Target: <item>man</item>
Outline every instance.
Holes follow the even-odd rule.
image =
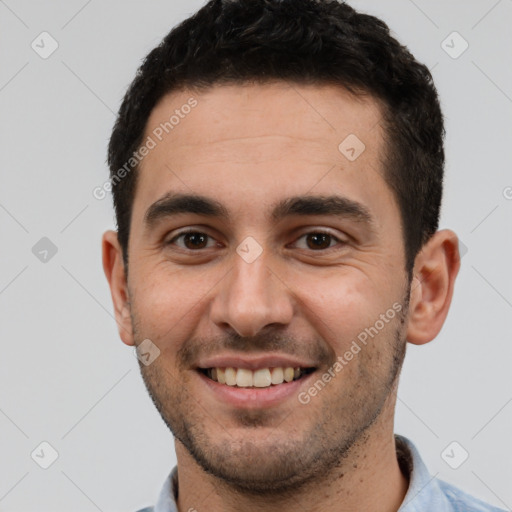
[[[212,0],[174,30],[149,54],[124,98],[109,146],[109,161],[118,228],[103,237],[103,259],[122,341],[137,348],[143,378],[156,407],[174,435],[178,463],[164,484],[154,511],[373,511],[490,511],[495,509],[444,482],[431,478],[412,442],[392,432],[398,379],[407,343],[426,344],[440,332],[449,308],[460,263],[457,236],[450,230],[438,231],[444,162],[442,114],[429,71],[392,37],[384,23],[334,0]]]

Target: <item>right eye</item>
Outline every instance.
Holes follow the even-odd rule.
[[[168,245],[177,245],[181,249],[193,251],[197,251],[201,249],[215,247],[217,243],[214,239],[207,234],[203,232],[191,230],[187,230],[180,233],[175,236],[165,244]],[[178,240],[182,240],[183,244],[177,243]],[[208,245],[209,240],[212,242]]]

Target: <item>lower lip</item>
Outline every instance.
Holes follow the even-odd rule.
[[[197,372],[202,381],[214,394],[221,401],[235,407],[255,409],[264,408],[279,405],[291,397],[297,397],[299,393],[299,389],[311,378],[315,375],[315,371],[297,380],[263,388],[249,387],[245,388],[243,387],[229,386],[225,384],[221,384],[207,377],[200,372]]]

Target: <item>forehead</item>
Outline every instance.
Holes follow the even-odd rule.
[[[285,82],[275,82],[267,84],[249,84],[214,86],[201,92],[190,90],[175,91],[164,96],[152,111],[146,126],[146,135],[150,135],[155,129],[163,128],[163,137],[168,139],[168,143],[177,147],[192,145],[201,146],[225,142],[230,137],[240,142],[243,137],[253,138],[272,135],[292,138],[297,141],[305,139],[325,145],[338,142],[351,133],[357,133],[363,138],[369,139],[369,132],[374,132],[372,136],[379,135],[381,114],[377,100],[368,95],[354,95],[342,87],[330,85],[302,85]]]
[[[140,164],[134,213],[138,203],[150,204],[169,192],[193,192],[211,196],[221,196],[225,201],[242,207],[241,196],[263,204],[275,194],[302,195],[311,190],[325,195],[338,186],[359,202],[372,201],[370,186],[387,187],[382,177],[381,157],[384,149],[381,112],[377,101],[369,96],[355,96],[341,87],[329,85],[302,85],[278,82],[264,85],[230,85],[216,86],[204,91],[185,90],[175,91],[163,97],[151,113],[146,126],[144,140],[152,139],[154,146]]]

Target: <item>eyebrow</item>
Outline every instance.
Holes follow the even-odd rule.
[[[164,196],[151,205],[146,212],[144,218],[145,225],[149,228],[153,227],[161,219],[184,213],[198,214],[203,216],[220,218],[226,220],[230,217],[226,208],[220,202],[204,196],[193,194],[175,194],[169,193]]]
[[[306,216],[323,215],[345,217],[370,225],[374,222],[371,214],[367,207],[360,203],[342,196],[333,195],[327,196],[297,196],[286,199],[278,203],[274,208],[271,215],[274,222],[277,222],[291,215]]]
[[[286,217],[295,216],[307,216],[324,215],[348,218],[372,226],[374,223],[374,219],[367,207],[360,203],[345,197],[336,195],[322,196],[303,195],[291,197],[281,201],[273,206],[270,217],[275,224]],[[229,220],[229,211],[223,204],[211,198],[196,194],[168,193],[150,206],[147,210],[144,217],[144,223],[150,230],[159,220],[181,214],[195,214],[207,217],[218,218],[225,221]]]

